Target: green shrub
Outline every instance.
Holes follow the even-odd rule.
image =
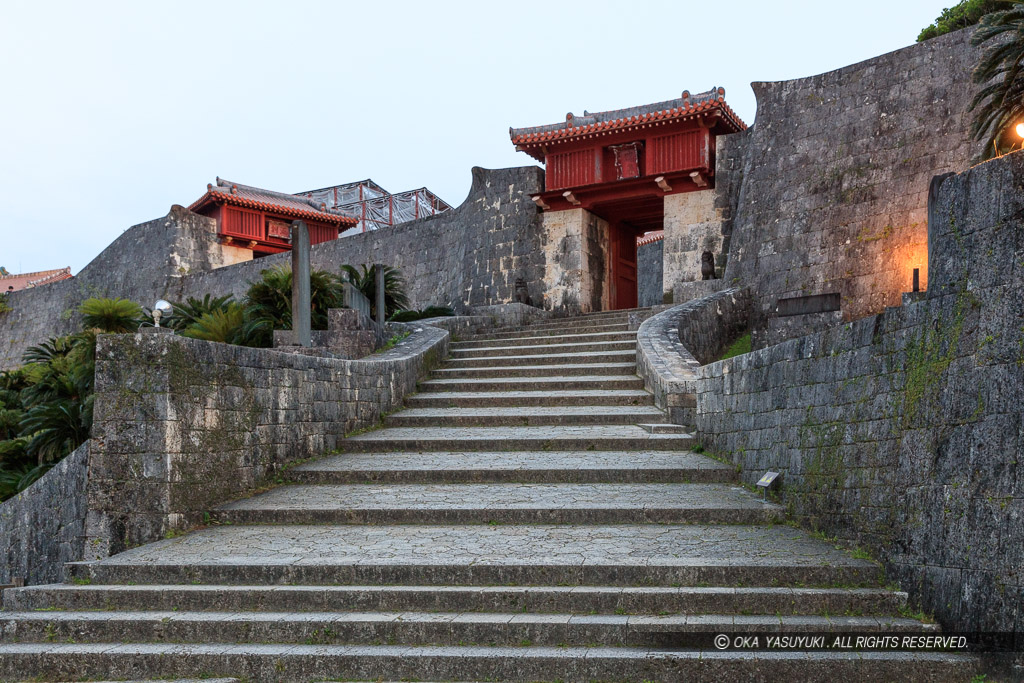
[[[233,294],[214,298],[207,294],[201,299],[189,297],[183,302],[172,302],[172,312],[164,324],[168,327],[177,330],[184,330],[194,324],[202,317],[215,311],[226,311],[229,305],[233,303]]]
[[[85,328],[98,330],[105,333],[124,333],[137,331],[144,315],[141,307],[133,301],[117,298],[90,298],[83,302],[79,308]]]
[[[388,320],[392,315],[409,307],[409,301],[406,291],[406,284],[399,269],[391,266],[383,266],[384,272],[385,298],[385,316]],[[358,268],[351,265],[345,265],[341,267],[342,278],[354,285],[369,301],[371,305],[371,314],[376,320],[376,277],[375,266],[371,267],[364,264]]]
[[[917,38],[917,42],[921,42],[979,23],[981,17],[988,13],[1007,8],[1007,0],[963,0],[951,8],[945,8],[935,22],[921,31]]]
[[[269,322],[259,319],[253,320],[248,318],[244,308],[236,302],[229,302],[224,308],[212,310],[202,315],[181,333],[183,336],[208,341],[248,346],[255,346],[267,334]]]
[[[261,272],[261,279],[251,283],[245,297],[245,314],[248,322],[256,328],[251,338],[251,346],[272,347],[272,330],[287,330],[292,328],[291,296],[292,292],[292,272],[289,266],[276,266]],[[343,307],[343,287],[339,277],[325,270],[313,270],[310,277],[311,291],[311,315],[312,329],[319,330],[327,329],[328,309]]]

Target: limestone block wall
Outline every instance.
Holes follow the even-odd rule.
[[[545,284],[540,213],[530,197],[543,187],[543,170],[533,167],[495,170],[474,168],[472,189],[463,204],[448,212],[376,231],[315,245],[311,250],[313,266],[337,272],[341,264],[382,263],[400,268],[407,280],[411,303],[415,308],[446,304],[461,312],[472,306],[512,302],[516,278],[524,278],[533,302],[543,301]],[[14,310],[0,315],[0,369],[19,366],[21,354],[29,346],[77,328],[74,312],[83,300],[92,296],[120,296],[149,306],[158,298],[177,299],[208,294],[243,294],[262,269],[291,262],[287,253],[240,263],[216,241],[216,222],[174,206],[166,217],[130,228],[71,280],[11,294],[9,302]]]
[[[50,337],[69,333],[79,328],[76,311],[81,302],[90,297],[102,296],[130,298],[143,305],[152,306],[156,299],[174,296],[180,289],[179,282],[189,274],[229,265],[235,256],[216,241],[216,221],[174,206],[165,217],[137,225],[127,230],[95,258],[74,278],[43,286],[10,293],[7,300],[13,310],[0,314],[0,369],[16,368],[25,349]]]
[[[643,307],[659,305],[664,302],[663,269],[663,254],[664,240],[657,240],[637,247],[637,268],[638,302],[639,306]]]
[[[722,225],[714,206],[715,194],[712,189],[665,196],[664,201],[664,218],[665,240],[663,271],[663,280],[667,283],[701,280],[701,255],[704,250],[711,250],[716,256],[716,260],[721,257],[723,244]]]
[[[167,531],[201,524],[203,511],[251,491],[286,464],[330,452],[346,433],[376,424],[384,414],[397,409],[422,375],[446,356],[449,333],[442,329],[418,323],[413,334],[393,349],[361,360],[342,360],[199,341],[172,335],[101,335],[97,351],[97,388],[87,488],[86,558],[106,556],[162,537]]]
[[[743,468],[743,479],[752,483],[767,470],[782,472],[783,498],[803,522],[869,549],[884,562],[887,571],[949,629],[969,631],[1024,631],[1024,372],[1024,154],[1018,153],[979,166],[945,181],[939,190],[932,233],[931,286],[920,301],[701,368],[696,399],[698,437],[710,449],[727,455]]]
[[[927,266],[927,194],[931,178],[940,173],[965,170],[975,150],[969,139],[970,115],[964,111],[975,91],[969,77],[979,52],[969,45],[969,28],[828,73],[790,81],[753,84],[758,101],[756,123],[744,136],[745,155],[726,276],[752,288],[758,320],[754,346],[764,346],[763,323],[778,298],[840,292],[844,319],[853,320],[899,304],[901,293],[911,290],[911,268]]]
[[[607,284],[607,272],[609,267],[608,240],[609,225],[606,221],[583,209],[544,212],[542,216],[542,246],[544,294],[540,304],[545,310],[557,311],[570,315],[608,309],[610,290]]]
[[[691,426],[695,420],[696,393],[700,366],[719,356],[729,343],[743,332],[748,325],[750,293],[738,288],[730,288],[659,312],[640,323],[637,334],[637,374],[644,379],[645,388],[653,394],[657,406],[667,411],[671,422]]]
[[[81,559],[85,542],[86,490],[89,443],[88,441],[54,467],[25,491],[0,504],[0,584],[10,583],[16,577],[29,584],[55,583],[65,580],[64,563]]]

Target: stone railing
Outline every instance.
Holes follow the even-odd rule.
[[[729,288],[671,308],[647,319],[639,327],[637,338],[637,372],[644,380],[645,388],[654,394],[656,405],[667,411],[670,421],[677,424],[694,425],[698,372],[701,365],[715,359],[746,327],[749,313],[750,297],[745,289]]]

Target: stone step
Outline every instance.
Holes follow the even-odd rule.
[[[483,612],[596,614],[703,614],[857,615],[894,616],[906,605],[906,593],[877,588],[698,587],[536,586],[393,586],[371,585],[341,586],[162,585],[88,585],[59,584],[4,590],[2,607],[7,611],[62,610],[166,610],[242,612],[262,611],[316,612],[320,611],[459,612]]]
[[[577,425],[591,424],[602,425],[636,425],[646,422],[664,422],[665,413],[652,405],[642,406],[501,407],[449,408],[410,408],[387,416],[384,421],[385,427],[439,427]]]
[[[673,482],[718,483],[733,482],[737,476],[734,469],[711,459],[684,451],[651,451],[617,452],[613,451],[459,452],[441,451],[430,453],[366,453],[331,456],[290,469],[285,475],[294,483],[314,484],[385,483],[492,483],[513,482],[536,483],[668,483]]]
[[[538,338],[589,333],[629,332],[629,324],[625,321],[607,323],[599,321],[585,323],[545,325],[517,328],[498,328],[482,333],[463,336],[459,336],[459,341],[488,341],[512,338]]]
[[[212,523],[235,524],[349,524],[372,525],[416,524],[439,525],[474,524],[564,524],[587,525],[629,524],[763,524],[781,521],[784,515],[781,506],[763,502],[741,487],[727,484],[652,483],[542,484],[536,483],[406,484],[384,485],[374,483],[349,485],[285,485],[253,497],[228,503],[210,512]]]
[[[588,357],[580,357],[576,363],[570,364],[505,365],[489,367],[456,367],[447,365],[433,371],[431,376],[438,379],[489,378],[522,378],[590,376],[594,375],[611,376],[634,376],[636,372],[636,364],[631,352],[629,362],[604,362],[592,363]],[[558,363],[558,359],[553,359],[552,363]]]
[[[471,341],[450,342],[449,348],[452,352],[475,349],[483,347],[507,347],[530,346],[541,344],[569,344],[599,342],[611,342],[628,341],[635,344],[637,331],[621,331],[619,332],[594,332],[556,336],[548,335],[540,337],[534,336],[510,337],[493,340],[487,339],[479,339]]]
[[[420,525],[374,526],[343,525],[213,526],[178,537],[134,548],[98,562],[67,563],[74,580],[108,584],[168,584],[441,585],[744,586],[877,587],[881,575],[879,567],[789,526],[627,524],[582,526],[537,524],[533,525]]]
[[[635,339],[613,341],[591,342],[576,342],[552,344],[548,343],[540,344],[505,346],[501,345],[485,346],[469,349],[450,349],[451,356],[450,361],[463,361],[467,359],[501,357],[505,356],[522,357],[560,357],[565,356],[572,357],[585,354],[603,355],[612,352],[631,352],[635,354],[636,344]]]
[[[938,627],[899,617],[853,617],[746,615],[618,615],[452,612],[222,612],[180,611],[69,611],[0,613],[0,643],[34,642],[121,643],[175,642],[182,643],[264,643],[268,644],[367,645],[384,642],[415,646],[460,644],[487,645],[583,646],[597,641],[605,647],[646,647],[667,646],[673,638],[687,634],[726,633],[900,633],[939,634]]]
[[[547,450],[614,450],[618,451],[639,450],[689,450],[694,444],[693,437],[685,434],[652,434],[635,425],[580,425],[575,426],[521,427],[443,427],[421,428],[387,427],[344,439],[339,444],[339,450],[343,452],[486,450],[532,451]]]
[[[543,366],[555,364],[564,365],[603,363],[631,363],[635,365],[636,352],[631,348],[627,350],[607,351],[597,351],[581,353],[562,353],[496,356],[483,356],[464,358],[450,358],[442,367],[449,369],[520,366],[525,367]]]
[[[567,375],[536,377],[479,378],[475,379],[453,378],[433,379],[420,382],[418,387],[421,392],[479,392],[484,391],[503,392],[534,392],[608,390],[643,390],[643,380],[637,376],[593,374],[595,375]]]
[[[954,654],[891,652],[864,653],[840,652],[811,656],[804,652],[676,651],[642,648],[508,646],[504,647],[371,645],[217,644],[52,644],[19,643],[0,645],[0,677],[78,680],[91,677],[122,678],[183,676],[197,669],[213,676],[238,676],[252,681],[305,682],[324,679],[343,680],[491,680],[514,681],[566,680],[638,681],[643,680],[714,682],[744,680],[832,680],[905,682],[962,683],[978,672],[979,664],[974,657]]]
[[[436,392],[415,394],[406,397],[406,403],[410,408],[477,407],[596,406],[653,406],[653,396],[645,390],[592,390],[569,390],[538,392],[534,391],[504,391]]]

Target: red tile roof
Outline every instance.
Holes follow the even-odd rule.
[[[212,203],[227,204],[274,213],[298,219],[304,219],[348,227],[356,225],[359,219],[334,209],[328,209],[324,203],[318,203],[302,197],[276,192],[223,180],[218,177],[215,185],[207,185],[207,192],[188,208],[192,211],[196,211]]]
[[[746,125],[724,101],[725,88],[715,88],[707,92],[694,95],[684,92],[681,98],[632,108],[595,113],[585,112],[583,116],[574,116],[570,111],[565,122],[534,127],[509,129],[512,142],[519,146],[531,146],[597,134],[605,134],[668,121],[692,118],[718,110],[727,125],[736,132],[746,129]]]
[[[656,231],[653,231],[637,237],[636,241],[637,247],[641,246],[662,240],[663,240],[665,235],[664,230],[660,230]]]
[[[10,291],[16,291],[68,279],[72,277],[69,266],[64,268],[19,274],[9,274],[0,276],[0,293]]]

